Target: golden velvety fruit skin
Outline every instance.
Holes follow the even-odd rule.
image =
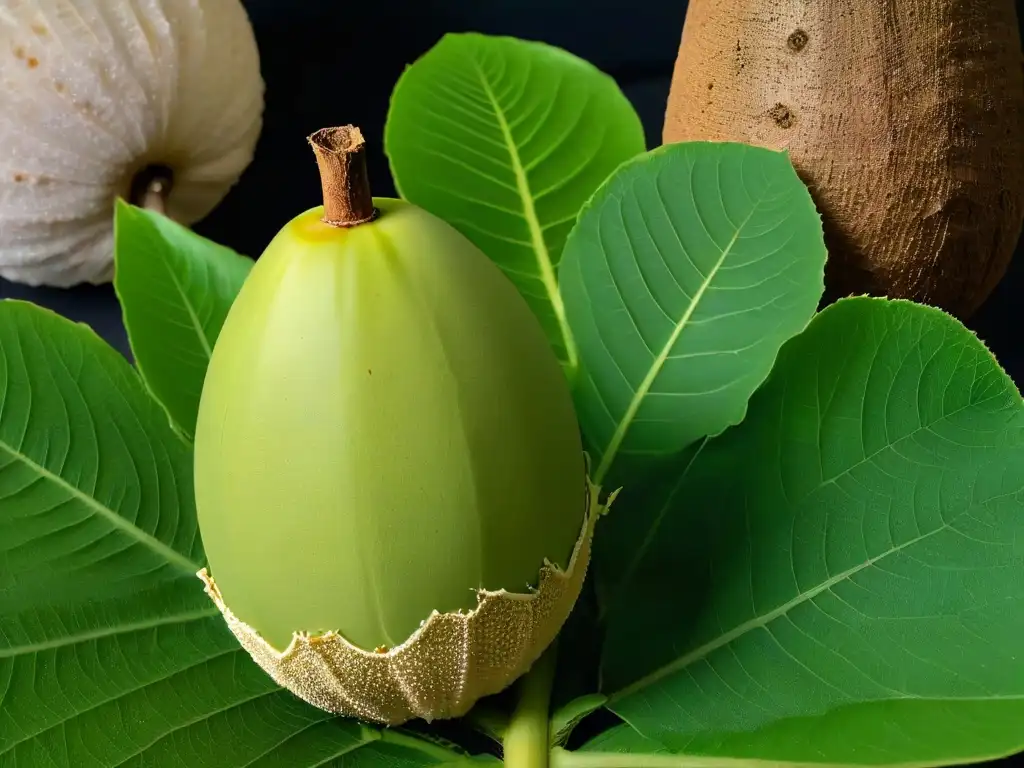
[[[568,384],[536,318],[510,281],[475,245],[442,220],[404,201],[377,198],[378,220],[347,229],[322,223],[323,208],[314,208],[289,222],[261,255],[231,309],[217,341],[203,389],[195,439],[195,485],[200,527],[213,578],[231,611],[281,651],[296,633],[334,632],[366,651],[400,645],[432,613],[475,608],[478,589],[530,592],[547,557],[564,569],[583,529],[587,503],[586,466]]]
[[[826,273],[828,298],[861,293],[907,298],[937,306],[964,319],[989,296],[1004,273],[1017,243],[1024,214],[1024,75],[1015,0],[690,0],[673,78],[663,132],[664,143],[698,140],[737,141],[788,151],[823,215],[830,257]]]

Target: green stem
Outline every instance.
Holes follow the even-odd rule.
[[[550,697],[555,674],[557,647],[557,639],[544,653],[519,682],[519,699],[506,728],[503,745],[504,765],[510,768],[547,768],[550,749],[549,718]]]

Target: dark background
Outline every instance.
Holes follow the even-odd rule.
[[[686,2],[665,0],[391,0],[363,3],[343,3],[336,0],[243,0],[249,9],[259,45],[267,89],[265,123],[254,162],[220,207],[194,229],[202,234],[256,258],[279,228],[298,212],[321,202],[318,176],[305,137],[323,126],[351,123],[359,125],[368,139],[371,180],[376,195],[395,195],[382,147],[383,127],[391,90],[402,69],[431,47],[445,32],[474,31],[541,40],[564,48],[588,60],[615,77],[640,114],[650,148],[660,144],[661,127],[673,64],[686,10]],[[1024,386],[1024,345],[1017,344],[1017,329],[1024,318],[1024,256],[1019,254],[995,294],[969,323],[1019,384]],[[110,286],[66,290],[32,289],[0,281],[0,297],[26,298],[93,326],[104,337],[128,355],[119,307]]]

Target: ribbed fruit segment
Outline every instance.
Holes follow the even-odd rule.
[[[283,653],[278,651],[229,609],[206,568],[198,574],[237,640],[275,681],[315,707],[334,713],[395,726],[419,717],[427,721],[464,716],[480,698],[500,692],[528,670],[559,632],[579,595],[587,570],[596,520],[608,509],[599,503],[599,489],[588,480],[587,509],[582,529],[565,572],[550,562],[541,567],[537,590],[527,594],[479,590],[474,610],[431,614],[409,638],[394,648],[369,651],[356,647],[335,631],[316,635],[296,633]]]

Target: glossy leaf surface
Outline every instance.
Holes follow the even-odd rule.
[[[213,346],[229,309],[254,262],[230,249],[210,241],[158,213],[134,207],[118,201],[115,219],[115,285],[136,364],[153,395],[165,406],[174,422],[189,436],[193,434],[202,387]]]
[[[750,395],[769,373],[781,345],[808,324],[821,296],[826,253],[819,214],[786,154],[739,144],[697,142],[664,146],[621,167],[585,207],[569,239],[558,275],[569,321],[580,351],[581,368],[576,397],[579,417],[595,462],[595,481],[633,479],[643,465],[674,454],[706,435],[715,435],[743,418]],[[627,471],[611,472],[628,462]]]
[[[835,731],[814,720],[806,727],[833,761],[855,761],[858,744],[873,744],[885,721],[906,734],[875,744],[876,754],[902,743],[906,761],[926,752],[921,716],[927,711],[941,722],[979,722],[989,704],[988,726],[1016,722],[1005,712],[1024,696],[1024,664],[1016,650],[1024,630],[1024,412],[1020,394],[978,339],[949,316],[917,304],[862,298],[842,300],[817,316],[805,332],[786,345],[770,378],[752,399],[746,421],[689,455],[669,497],[629,508],[629,521],[614,530],[622,560],[607,562],[628,580],[609,610],[603,672],[610,707],[643,734],[672,748],[685,749],[693,740],[762,729],[784,719],[834,717]],[[988,743],[1004,745],[1019,737],[1018,725]],[[923,702],[918,710],[891,706],[906,699]],[[838,709],[857,705],[877,707],[837,713]],[[909,720],[902,726],[891,718],[902,712]]]

